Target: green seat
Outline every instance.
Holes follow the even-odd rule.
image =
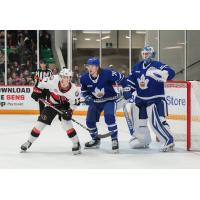
[[[44,57],[53,57],[53,54],[52,49],[46,49],[42,48],[41,51],[41,56]]]
[[[55,62],[54,58],[44,58],[45,63],[50,64],[51,63],[55,63]]]

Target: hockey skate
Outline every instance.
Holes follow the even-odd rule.
[[[134,136],[129,140],[129,144],[132,149],[148,149],[149,148],[149,144],[148,143],[146,144],[142,143]]]
[[[100,138],[96,138],[95,140],[93,139],[90,141],[86,143],[85,144],[85,149],[88,149],[86,148],[91,149],[99,148],[100,144]]]
[[[81,154],[81,147],[79,142],[74,144],[73,143],[72,151],[74,155]]]
[[[171,142],[169,142],[163,145],[160,150],[162,152],[167,152],[175,150],[174,149],[175,144],[174,143],[172,140]]]
[[[29,149],[32,144],[30,141],[28,141],[26,142],[22,145],[21,146],[21,153],[27,151],[28,147]]]
[[[112,140],[112,149],[114,153],[119,153],[119,146],[118,141],[119,140],[116,139]]]

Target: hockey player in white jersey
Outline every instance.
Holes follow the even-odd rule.
[[[75,154],[79,154],[81,149],[78,137],[76,131],[73,127],[72,121],[71,121],[73,110],[76,106],[80,104],[80,94],[79,90],[71,81],[72,75],[72,71],[68,69],[64,68],[59,74],[60,75],[55,75],[44,79],[41,83],[39,83],[37,87],[34,87],[33,92],[31,96],[37,102],[42,96],[42,90],[45,89],[49,90],[49,95],[48,102],[56,108],[62,111],[64,113],[58,117],[61,121],[62,128],[63,128],[67,135],[71,140],[73,144],[72,151]],[[26,151],[40,135],[42,131],[46,125],[50,125],[58,113],[52,107],[46,106],[40,116],[39,116],[37,121],[31,132],[27,142],[24,143],[21,147],[21,151]]]
[[[137,121],[135,129],[136,129],[134,136],[130,142],[131,148],[146,148],[150,144],[151,140],[150,132],[147,126],[147,118],[149,121],[149,123],[153,131],[159,139],[163,145],[161,148],[161,151],[168,151],[174,148],[174,140],[172,135],[168,124],[165,118],[167,115],[167,104],[165,99],[164,82],[171,79],[176,75],[173,69],[167,65],[153,59],[155,55],[154,49],[150,46],[147,46],[141,51],[143,60],[135,65],[134,66],[131,74],[127,79],[130,87],[133,91],[136,90],[137,94],[135,99],[135,103],[139,111],[139,118]]]

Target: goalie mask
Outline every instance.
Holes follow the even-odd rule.
[[[144,64],[148,64],[152,61],[155,56],[155,52],[153,48],[154,47],[149,46],[145,46],[142,50],[141,53],[143,61],[144,59]]]

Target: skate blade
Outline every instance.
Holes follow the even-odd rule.
[[[136,147],[132,148],[133,149],[140,149],[138,150],[145,149],[149,149],[149,145],[144,146]]]
[[[112,150],[112,151],[114,154],[118,154],[119,153],[119,149],[114,149],[116,150]]]
[[[79,151],[74,151],[73,154],[74,155],[82,154],[81,153],[80,149]]]
[[[27,151],[25,150],[20,150],[20,153],[25,153]]]
[[[99,149],[100,147],[100,145],[95,145],[97,146],[89,147],[84,147],[84,149]]]
[[[172,144],[164,148],[160,149],[160,152],[167,152],[174,151],[175,144]]]

